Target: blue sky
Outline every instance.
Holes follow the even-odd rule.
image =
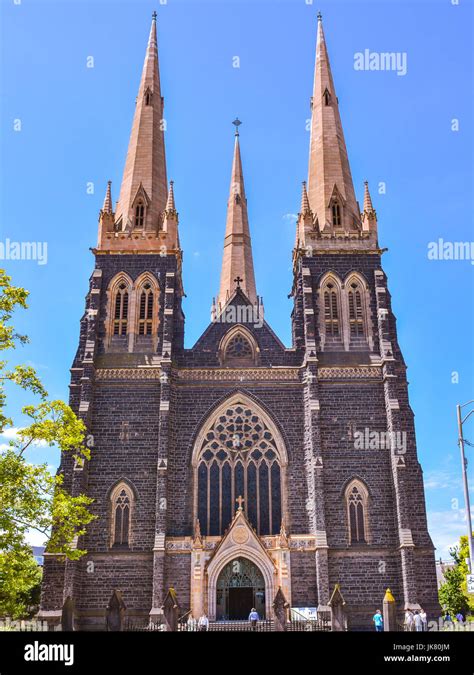
[[[267,320],[288,346],[290,342],[291,251],[302,180],[306,178],[309,135],[306,129],[313,74],[317,11],[321,9],[357,196],[362,201],[364,179],[368,179],[378,216],[380,244],[390,250],[383,257],[410,383],[411,404],[415,412],[419,455],[424,470],[430,529],[440,556],[464,531],[459,453],[456,443],[455,404],[474,398],[472,352],[474,267],[469,260],[437,261],[427,259],[427,244],[440,238],[452,242],[473,240],[472,8],[467,1],[455,6],[449,0],[362,2],[249,1],[189,2],[171,0],[51,2],[2,0],[1,71],[3,96],[1,114],[3,147],[1,171],[1,240],[48,242],[48,262],[43,266],[31,260],[5,263],[15,282],[31,290],[29,311],[18,316],[17,327],[30,335],[31,344],[20,350],[18,358],[36,365],[52,397],[68,398],[69,369],[77,345],[79,324],[94,259],[88,249],[96,243],[98,215],[108,178],[112,180],[114,202],[118,194],[152,10],[157,9],[161,78],[165,104],[168,174],[174,181],[184,259],[186,342],[191,347],[208,323],[211,299],[218,289],[233,141],[232,121],[237,114],[243,122],[240,132],[258,291],[264,298]],[[355,71],[353,55],[364,50],[407,53],[407,73],[403,77],[392,71]],[[56,467],[59,457],[54,449],[37,448],[33,456]],[[11,393],[12,413],[30,399]],[[474,450],[469,449],[471,486],[474,479]],[[474,440],[474,419],[466,429],[466,437]],[[452,131],[453,119],[459,120],[459,131]],[[14,130],[14,120],[21,120],[21,131]],[[382,181],[387,193],[377,194]],[[85,67],[92,55],[94,68]],[[238,55],[241,67],[232,67]]]

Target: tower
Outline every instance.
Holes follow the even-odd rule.
[[[166,473],[171,360],[175,351],[182,350],[184,337],[182,263],[173,181],[167,182],[164,135],[164,102],[160,86],[157,39],[157,15],[153,13],[118,202],[114,213],[110,180],[99,218],[97,247],[93,250],[95,262],[80,328],[79,346],[71,370],[70,405],[87,426],[93,457],[84,467],[72,465],[70,457],[62,456],[60,470],[64,474],[66,487],[74,494],[87,493],[96,500],[93,508],[98,518],[88,531],[85,544],[90,553],[89,560],[99,573],[87,579],[84,560],[63,562],[57,556],[46,553],[41,614],[51,621],[57,621],[66,598],[74,600],[77,626],[82,629],[102,625],[104,612],[111,595],[110,578],[120,579],[123,570],[133,570],[125,585],[136,588],[140,602],[152,610],[161,602],[152,591],[164,574],[164,537],[166,510],[160,507],[166,499]],[[128,533],[127,522],[140,522],[140,532]],[[90,599],[96,591],[100,596],[97,602]],[[146,591],[140,580],[146,578]],[[121,506],[112,511],[111,504]],[[102,585],[103,577],[110,581]]]
[[[398,569],[397,594],[403,606],[437,608],[433,547],[427,528],[421,468],[417,458],[413,414],[409,405],[405,364],[397,339],[396,320],[393,313],[378,240],[377,219],[366,181],[362,214],[356,199],[322,21],[319,14],[312,105],[308,182],[303,184],[302,201],[296,229],[293,294],[293,336],[295,347],[304,351],[305,381],[305,457],[308,480],[310,526],[316,537],[316,576],[319,601],[325,604],[329,591],[346,575],[344,598],[348,598],[359,584],[348,581],[358,565],[365,567],[367,591],[372,593],[386,570]],[[363,607],[352,606],[352,622],[362,622]],[[373,504],[382,499],[388,508],[378,513]],[[337,506],[337,494],[343,498],[345,514]],[[340,523],[345,521],[348,534]]]

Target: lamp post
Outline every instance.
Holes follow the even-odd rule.
[[[463,431],[463,425],[474,412],[474,406],[463,419],[462,414],[462,409],[469,405],[474,404],[474,399],[462,405],[457,404],[457,416],[458,422],[459,444],[461,455],[462,471],[467,523],[468,529],[469,561],[470,572],[472,573],[474,569],[473,541],[472,530],[472,525],[467,474],[467,460],[465,457]]]

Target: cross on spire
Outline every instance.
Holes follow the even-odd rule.
[[[242,123],[237,117],[232,123],[235,127],[236,128],[235,133],[236,136],[239,136],[239,127]]]
[[[240,276],[237,276],[234,280],[234,281],[237,285],[237,288],[240,288],[240,283],[244,281],[243,280]]]
[[[240,511],[244,510],[242,509],[242,505],[245,501],[245,500],[240,494],[239,497],[235,500],[238,505],[238,510]]]

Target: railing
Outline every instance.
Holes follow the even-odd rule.
[[[208,632],[271,632],[275,630],[274,620],[260,620],[253,624],[247,620],[235,621],[209,621]],[[292,632],[327,632],[331,630],[331,622],[323,619],[314,619],[298,618],[287,621],[287,631]],[[129,619],[124,621],[123,630],[133,632],[161,632],[165,630],[165,625],[161,622],[157,622],[133,619]],[[199,632],[200,630],[197,621],[190,622],[180,621],[177,626],[177,632]]]
[[[133,619],[125,619],[123,626],[123,631],[134,632],[160,632],[165,630],[165,625],[161,622],[156,622],[143,620]]]
[[[222,621],[210,622],[209,627],[209,631],[215,631],[248,632],[269,632],[273,631],[273,621],[269,620],[259,620],[253,625],[249,620],[243,620],[239,621]]]
[[[301,619],[297,618],[299,619],[294,619],[288,622],[287,627],[287,631],[300,632],[306,631],[309,632],[327,632],[331,631],[331,622],[323,619]]]

